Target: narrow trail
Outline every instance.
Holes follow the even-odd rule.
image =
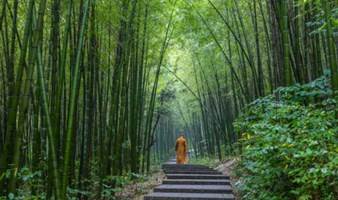
[[[223,174],[216,170],[209,167],[203,165],[189,164],[184,165],[176,164],[175,159],[171,159],[161,166],[166,176],[166,180],[163,180],[162,184],[154,188],[153,192],[145,196],[143,200],[195,200],[235,200],[230,182],[230,178],[228,174]]]

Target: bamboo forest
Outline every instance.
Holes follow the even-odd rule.
[[[172,199],[302,200],[337,200],[338,193],[338,0],[0,0],[0,200],[87,200],[140,199],[151,200]],[[184,144],[184,164],[179,164],[180,141]],[[210,176],[220,181],[212,182]],[[205,185],[198,186],[193,180]],[[179,175],[184,179],[173,178]]]

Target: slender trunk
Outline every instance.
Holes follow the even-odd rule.
[[[84,15],[82,19],[78,45],[77,50],[74,71],[74,76],[72,77],[71,94],[70,92],[69,106],[68,117],[66,137],[65,145],[64,158],[63,170],[62,183],[62,199],[66,198],[67,187],[68,185],[69,167],[71,155],[72,141],[74,132],[73,127],[75,110],[75,106],[76,102],[75,102],[78,89],[79,80],[80,74],[80,64],[84,38],[84,33],[86,28],[87,22],[89,5],[91,1],[90,0],[86,0],[84,6]]]

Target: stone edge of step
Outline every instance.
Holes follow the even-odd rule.
[[[144,197],[144,200],[162,200],[169,199],[182,200],[186,200],[191,199],[191,200],[195,199],[202,200],[235,200],[235,198],[233,194],[220,194],[206,193],[202,194],[200,193],[171,193],[159,192],[155,192],[157,193],[152,193]]]
[[[163,184],[154,188],[154,192],[183,193],[204,193],[223,194],[232,194],[233,191],[231,186],[229,185],[173,185],[175,184],[169,185],[163,185]]]
[[[170,185],[173,184],[177,185],[184,184],[188,184],[186,183],[193,185],[193,184],[200,185],[231,185],[230,180],[228,179],[193,179],[166,179],[164,180],[163,180],[162,184],[166,184]]]
[[[186,179],[217,179],[230,179],[230,177],[226,175],[221,174],[217,175],[219,174],[214,175],[216,174],[166,174],[166,177],[169,179],[179,179],[177,178]],[[189,177],[190,178],[185,178],[185,177]]]

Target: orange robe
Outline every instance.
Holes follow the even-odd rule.
[[[176,149],[175,147],[176,153],[176,163],[179,164],[186,164],[188,160],[187,157],[187,142],[185,138],[181,136],[182,137],[179,137],[176,141]]]

